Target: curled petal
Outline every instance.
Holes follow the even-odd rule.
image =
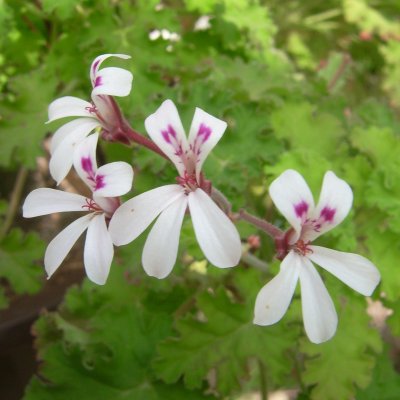
[[[92,63],[90,69],[90,78],[93,83],[94,81],[98,71],[101,65],[106,59],[110,57],[114,57],[122,59],[128,59],[132,58],[128,55],[122,54],[105,54],[97,57],[95,59]]]
[[[101,167],[97,170],[95,179],[96,185],[94,191],[98,196],[109,197],[115,197],[123,195],[127,193],[131,190],[133,177],[134,173],[132,168],[127,162],[112,162]]]
[[[302,304],[302,308],[305,330],[311,342],[319,344],[332,338],[336,331],[338,319],[334,305],[330,296],[320,276],[310,261],[306,257],[302,257],[303,263],[300,273],[300,277]]]
[[[121,68],[111,67],[107,67],[109,68],[104,68],[97,72],[94,83],[92,93],[92,97],[100,95],[121,96],[126,96],[130,93],[132,86],[133,76],[131,72],[127,70]]]
[[[187,197],[184,193],[178,198],[163,211],[157,219],[148,236],[143,250],[142,261],[144,269],[148,275],[161,279],[166,277],[171,271],[176,261],[178,250],[180,233],[184,215],[187,207]]]
[[[88,204],[85,197],[74,193],[70,193],[59,190],[47,188],[40,188],[32,191],[27,197],[23,205],[23,217],[28,218],[35,217],[59,212],[80,211],[86,211],[84,207]]]
[[[167,185],[148,191],[129,200],[120,206],[115,212],[109,224],[109,230],[114,244],[118,246],[126,244],[132,241],[142,233],[161,212],[180,197],[184,191],[182,187],[178,185]]]
[[[207,113],[200,108],[196,108],[189,134],[189,145],[196,163],[195,169],[198,181],[202,166],[207,156],[219,141],[226,129],[227,123]]]
[[[269,193],[275,205],[281,213],[284,216],[294,229],[296,234],[292,239],[295,243],[300,235],[302,226],[310,213],[314,208],[314,202],[312,194],[307,184],[302,176],[297,171],[291,170],[287,170],[272,182],[269,189]]]
[[[261,326],[271,325],[279,321],[287,311],[295,290],[299,276],[300,270],[302,266],[302,258],[292,250],[284,259],[281,264],[279,274],[276,276],[261,289],[256,298],[255,309],[254,323]]]
[[[337,251],[322,247],[316,246],[310,246],[312,253],[308,254],[308,257],[314,262],[335,276],[356,291],[366,296],[370,296],[374,291],[380,280],[380,274],[374,264],[367,259],[361,256],[356,254]]]
[[[185,172],[189,167],[193,168],[195,166],[189,166],[187,157],[189,149],[186,136],[176,107],[171,100],[165,100],[155,113],[149,116],[145,121],[145,127],[150,137],[157,145],[170,159],[175,165],[180,175],[183,176]]]
[[[75,243],[88,226],[93,215],[94,214],[88,214],[76,220],[59,233],[49,244],[46,250],[44,261],[46,271],[49,279],[61,264]]]
[[[49,120],[46,122],[48,123],[61,118],[68,117],[75,117],[73,116],[82,117],[94,117],[89,110],[92,108],[92,104],[82,99],[70,96],[66,96],[55,100],[49,105],[48,110],[48,114]]]
[[[188,194],[189,206],[196,237],[203,252],[209,261],[216,266],[222,268],[234,267],[238,264],[241,257],[241,241],[236,227],[226,215],[202,189],[198,189]]]
[[[84,250],[84,264],[87,275],[90,280],[99,285],[104,285],[109,274],[114,252],[112,241],[107,228],[104,214],[97,215],[94,215],[88,227]]]
[[[306,237],[305,235],[304,240],[313,240],[322,234],[330,230],[342,222],[347,215],[351,208],[353,199],[353,194],[349,185],[343,180],[338,178],[332,171],[329,171],[325,174],[318,204],[311,218],[318,222],[318,229],[308,231]]]

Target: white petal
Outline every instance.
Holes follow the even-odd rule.
[[[321,234],[330,230],[342,222],[349,212],[352,205],[353,195],[351,188],[344,180],[339,179],[333,172],[329,171],[325,174],[319,200],[312,218],[318,221],[319,226],[318,230],[312,230],[307,233],[307,237],[303,238],[306,240],[313,240]]]
[[[161,279],[166,277],[171,271],[176,261],[178,249],[180,233],[183,219],[187,205],[187,197],[183,192],[180,196],[161,213],[151,230],[146,241],[143,251],[142,257],[142,261],[144,269],[148,275]]]
[[[75,146],[75,150],[73,156],[73,161],[74,167],[77,173],[80,177],[88,186],[92,191],[94,191],[98,183],[96,180],[97,166],[96,155],[96,151],[98,139],[98,134],[96,133],[87,137],[82,140]]]
[[[113,162],[100,167],[97,171],[95,179],[96,181],[96,187],[94,191],[98,196],[109,197],[115,197],[123,195],[127,193],[131,190],[133,177],[133,169],[127,162]]]
[[[328,271],[353,289],[366,296],[370,296],[380,281],[380,273],[373,263],[361,256],[356,254],[337,251],[318,246],[309,246],[312,252],[307,255],[312,261]]]
[[[99,196],[94,193],[93,195],[93,199],[98,206],[103,210],[107,217],[111,218],[111,217],[121,204],[120,199],[119,197],[105,197]]]
[[[69,96],[65,96],[55,100],[49,105],[48,110],[48,114],[49,120],[46,122],[48,123],[61,118],[68,117],[78,116],[87,117],[93,117],[89,110],[92,106],[92,104],[86,101],[76,97]]]
[[[104,285],[109,274],[114,252],[112,241],[107,228],[104,214],[94,215],[88,227],[84,249],[84,263],[87,276],[90,280],[99,285]]]
[[[132,86],[133,74],[129,71],[121,68],[111,67],[107,67],[109,68],[104,68],[97,72],[95,79],[94,85],[94,89],[92,91],[92,97],[98,95],[122,96],[126,96],[130,93]]]
[[[307,184],[302,176],[297,171],[291,170],[287,170],[272,182],[269,188],[269,193],[275,205],[295,230],[296,234],[291,240],[296,241],[300,235],[302,225],[305,221],[307,217],[314,209],[314,202],[312,194]]]
[[[51,140],[50,151],[52,155],[60,143],[67,139],[74,138],[72,141],[77,141],[78,139],[86,137],[90,132],[100,125],[100,123],[97,119],[93,118],[79,118],[62,125],[53,135]]]
[[[90,69],[90,78],[93,83],[96,75],[103,61],[110,57],[116,57],[122,59],[128,59],[132,58],[128,55],[122,54],[106,54],[96,57],[95,59],[92,63]]]
[[[40,188],[32,191],[27,197],[23,205],[23,217],[28,218],[60,212],[77,211],[87,211],[84,207],[87,203],[85,197],[74,193],[70,193],[59,190],[44,188]]]
[[[114,244],[118,246],[126,244],[132,241],[143,232],[160,213],[178,198],[182,195],[183,189],[180,185],[167,185],[148,191],[129,200],[120,206],[115,212],[109,224],[109,230]]]
[[[232,222],[226,215],[202,189],[198,189],[189,194],[189,206],[196,237],[202,250],[209,261],[216,266],[222,268],[232,267],[238,264],[241,256],[241,244],[240,237],[236,228]]]
[[[76,220],[59,233],[49,244],[46,250],[44,260],[45,268],[49,279],[63,261],[73,246],[80,236],[88,226],[92,217],[92,214],[88,214]]]
[[[306,257],[302,257],[303,265],[300,271],[300,277],[302,304],[302,310],[305,329],[310,341],[318,344],[326,341],[333,337],[336,331],[337,325],[337,316],[335,308],[331,298],[320,276],[310,261]]]
[[[155,113],[149,116],[145,121],[145,127],[150,137],[157,145],[170,159],[175,165],[180,175],[183,176],[186,169],[185,164],[185,159],[187,156],[189,148],[184,130],[176,107],[171,100],[165,100]]]
[[[76,130],[69,132],[57,146],[50,159],[49,166],[50,174],[57,183],[57,185],[64,179],[72,167],[74,150],[76,145],[82,141],[99,123],[93,119],[78,119],[70,123],[74,123],[83,120],[87,121],[81,125],[79,124],[73,124],[78,126]],[[67,124],[59,129],[65,128]]]
[[[293,251],[290,251],[286,257],[282,261],[279,274],[276,276],[261,289],[256,298],[254,322],[255,324],[264,326],[273,324],[279,321],[287,311],[296,287],[302,265],[301,257]]]
[[[189,135],[189,145],[193,153],[193,156],[196,161],[196,174],[198,180],[203,163],[210,152],[219,141],[227,127],[227,123],[207,113],[200,108],[196,108],[192,122]]]

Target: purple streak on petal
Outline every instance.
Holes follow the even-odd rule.
[[[171,143],[171,137],[174,137],[172,138],[176,139],[176,132],[172,126],[170,125],[168,125],[166,130],[162,130],[161,133],[164,139],[167,143]]]
[[[99,66],[100,60],[98,60],[93,64],[92,68],[93,74],[95,74],[98,64]]]
[[[105,180],[104,182],[105,176],[103,175],[97,175],[95,179],[95,189],[93,190],[97,190],[105,187],[106,185]]]
[[[91,157],[82,157],[81,159],[81,163],[82,169],[90,175],[93,175],[93,167],[92,162],[90,158]]]
[[[327,206],[323,208],[320,213],[320,218],[322,218],[326,221],[330,222],[334,222],[333,221],[336,211],[336,209],[331,208]]]
[[[295,212],[297,217],[302,218],[303,215],[307,213],[309,207],[307,203],[305,201],[301,201],[301,202],[295,205],[294,206]]]
[[[202,143],[206,142],[210,136],[212,132],[211,128],[202,123],[201,122],[198,132],[197,137],[202,137]]]
[[[102,78],[101,76],[97,76],[94,83],[94,87],[98,87],[98,86],[102,85]]]

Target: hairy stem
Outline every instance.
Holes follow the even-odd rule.
[[[21,195],[28,175],[28,171],[25,167],[21,167],[18,172],[14,187],[12,191],[6,216],[2,226],[0,230],[0,240],[3,239],[13,225],[14,219],[20,204]]]
[[[232,208],[231,204],[224,194],[216,188],[213,186],[211,190],[211,196],[214,201],[222,208],[227,215],[231,214]]]
[[[284,232],[278,228],[274,225],[258,217],[252,215],[243,209],[242,208],[239,212],[239,218],[246,221],[267,233],[270,236],[274,239],[280,238],[284,236]]]

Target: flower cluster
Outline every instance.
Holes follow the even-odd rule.
[[[311,192],[301,175],[293,170],[284,171],[270,186],[270,197],[292,227],[285,233],[268,223],[246,213],[235,214],[231,212],[229,203],[203,175],[202,167],[207,157],[226,131],[227,123],[196,107],[187,138],[174,102],[165,100],[156,111],[144,121],[150,140],[134,131],[125,120],[113,96],[127,96],[131,91],[132,75],[129,71],[116,67],[99,68],[108,57],[130,58],[122,54],[106,54],[96,58],[90,67],[91,102],[68,96],[56,100],[49,105],[49,122],[66,117],[79,117],[60,127],[53,136],[51,143],[50,173],[58,184],[64,180],[72,166],[91,193],[91,197],[43,187],[28,194],[23,207],[23,216],[32,217],[58,212],[76,211],[84,214],[59,233],[48,245],[44,260],[45,268],[49,277],[56,271],[82,233],[87,230],[84,252],[84,264],[88,278],[99,285],[106,283],[114,252],[114,247],[130,243],[155,221],[148,235],[142,254],[142,265],[147,274],[161,279],[170,274],[177,258],[180,233],[185,214],[189,214],[199,246],[210,263],[220,268],[234,267],[239,263],[242,252],[241,240],[234,221],[241,218],[262,228],[275,239],[278,254],[282,261],[279,274],[264,286],[256,297],[254,324],[269,325],[280,320],[288,308],[299,279],[301,288],[303,317],[306,332],[311,341],[320,343],[331,338],[336,331],[337,317],[333,303],[313,263],[327,270],[353,289],[366,296],[370,296],[380,280],[379,272],[371,262],[359,255],[341,252],[313,245],[314,240],[343,221],[351,208],[353,196],[350,186],[330,171],[325,174],[319,201],[316,207]],[[99,136],[105,140],[140,144],[170,160],[175,165],[178,175],[175,182],[140,194],[121,204],[120,196],[128,193],[132,188],[133,168],[125,162],[113,162],[97,168],[96,153]]]

